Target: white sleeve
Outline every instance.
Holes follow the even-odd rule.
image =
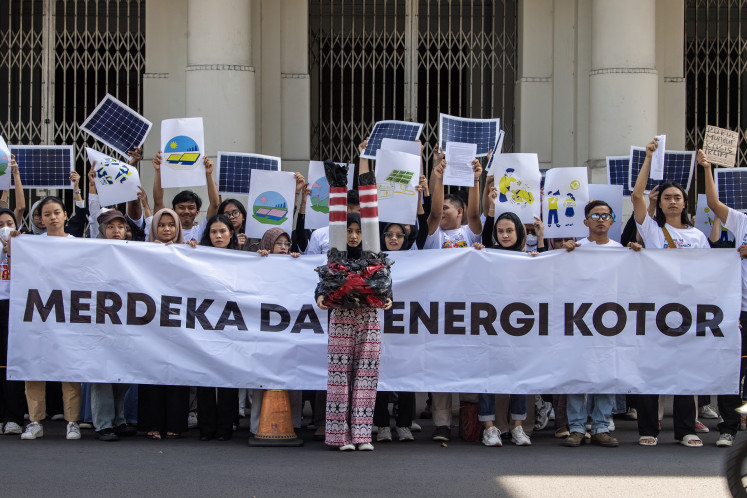
[[[643,241],[645,246],[648,248],[659,248],[658,239],[658,234],[661,233],[663,237],[663,233],[658,225],[650,216],[646,215],[642,224],[639,224],[636,219],[636,225]]]
[[[153,215],[145,219],[145,225],[144,229],[146,237],[146,242],[148,239],[148,237],[150,233],[150,230],[153,219]]]
[[[89,211],[89,230],[90,238],[97,238],[99,231],[99,225],[97,220],[101,212],[100,200],[98,195],[94,193],[89,193],[88,197]]]
[[[311,235],[308,242],[307,247],[305,254],[320,254],[322,253],[319,240],[320,238],[319,233],[316,229]]]
[[[742,240],[744,234],[747,230],[747,215],[731,208],[729,208],[727,219],[724,222],[724,226],[735,235],[735,239]]]

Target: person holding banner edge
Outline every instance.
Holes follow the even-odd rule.
[[[705,235],[693,226],[687,213],[687,193],[680,184],[667,182],[660,186],[656,207],[655,219],[648,215],[644,194],[651,167],[652,156],[658,145],[658,141],[655,137],[646,147],[646,156],[636,181],[631,197],[636,225],[646,248],[710,248]],[[696,410],[693,395],[675,395],[673,406],[674,436],[677,441],[688,447],[702,447],[702,442],[697,435],[695,426]],[[653,446],[657,444],[660,430],[658,422],[658,406],[659,394],[645,394],[638,397],[638,416],[639,444],[643,446]]]

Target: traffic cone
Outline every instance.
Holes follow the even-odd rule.
[[[263,396],[259,425],[256,435],[248,440],[248,445],[256,447],[279,446],[303,446],[303,440],[294,433],[288,390],[265,390]]]

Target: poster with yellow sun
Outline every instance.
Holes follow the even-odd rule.
[[[582,238],[588,236],[588,229],[584,223],[584,209],[589,200],[587,167],[568,167],[564,168],[552,168],[548,170],[545,178],[543,204],[544,238],[558,238],[573,237]]]
[[[160,171],[162,188],[174,187],[180,188],[206,185],[206,180],[204,162],[204,141],[203,118],[180,118],[163,120],[161,127],[161,144],[162,158]]]

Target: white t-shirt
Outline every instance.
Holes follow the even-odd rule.
[[[677,248],[711,248],[704,234],[699,230],[691,226],[684,229],[678,229],[668,224],[664,224]],[[636,223],[638,229],[646,248],[667,248],[668,246],[663,230],[650,216],[646,215],[643,224]]]
[[[305,254],[327,254],[329,247],[329,226],[325,226],[313,231],[309,239]]]
[[[193,224],[192,228],[188,229],[182,228],[184,242],[187,242],[191,240],[196,240],[199,242],[201,239],[207,224],[207,217],[198,225]]]
[[[747,215],[729,207],[729,213],[723,225],[735,235],[735,242],[738,247],[747,244]],[[742,290],[742,298],[741,311],[747,311],[747,259],[741,259]]]
[[[424,245],[424,249],[441,249],[471,247],[473,243],[481,241],[481,234],[473,234],[468,224],[452,230],[442,230],[439,226],[433,234],[428,235]]]
[[[587,245],[592,245],[602,247],[623,247],[621,244],[611,239],[605,244],[600,244],[591,241],[587,238],[582,238],[576,242],[582,246]]]

